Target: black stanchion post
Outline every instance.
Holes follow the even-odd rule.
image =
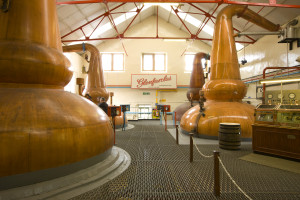
[[[114,146],[116,144],[115,141],[116,137],[115,130],[115,116],[111,117],[113,118],[113,122],[114,132]]]
[[[167,112],[165,110],[165,116],[164,114],[165,118],[165,131],[167,131]]]
[[[176,127],[176,143],[178,146],[179,142],[178,131],[178,125],[174,126]]]
[[[122,131],[125,131],[125,124],[126,120],[125,122],[126,115],[125,117],[125,111],[123,111],[123,124]]]
[[[193,133],[188,134],[190,135],[190,162],[193,162]]]
[[[220,195],[220,180],[219,163],[219,157],[220,153],[217,151],[215,151],[213,152],[214,156],[214,193],[218,198]]]

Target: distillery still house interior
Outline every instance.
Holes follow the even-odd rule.
[[[0,0],[0,200],[31,199],[101,199],[105,200],[128,199],[136,200],[155,199],[279,199],[300,199],[300,0],[178,0],[172,1],[102,0]]]

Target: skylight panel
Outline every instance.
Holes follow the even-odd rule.
[[[237,52],[238,51],[244,48],[244,45],[243,45],[239,43],[235,43],[236,47]]]
[[[177,13],[181,19],[185,19],[185,21],[186,21],[197,28],[201,26],[202,22],[189,14],[185,13],[184,12],[183,10],[179,9],[178,10],[179,12]],[[211,27],[210,27],[206,24],[203,29],[203,31],[212,36],[213,36],[214,29]],[[171,6],[165,5],[158,5],[162,8],[168,11],[171,11]],[[172,10],[171,14],[175,15],[175,12]]]
[[[128,13],[120,15],[120,16],[114,19],[114,22],[116,26],[124,22],[124,21],[133,17],[136,15],[136,8],[132,8]],[[113,28],[110,22],[108,22],[96,29],[92,36],[96,36],[97,37],[105,32],[106,32]],[[150,5],[145,5],[141,12],[145,11],[146,10],[152,6]],[[71,45],[76,44],[81,42],[73,42],[68,45]],[[85,36],[84,36],[79,39],[85,39]],[[91,33],[87,34],[88,35]]]

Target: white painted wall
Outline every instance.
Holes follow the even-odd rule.
[[[83,74],[82,71],[83,62],[83,58],[76,53],[64,53],[64,55],[68,58],[71,63],[71,65],[70,69],[73,71],[73,75],[71,81],[65,86],[64,90],[70,92],[78,94],[78,85],[76,85],[76,78],[85,78],[86,76],[86,74]]]
[[[212,47],[200,41],[188,42],[165,42],[161,40],[122,40],[128,55],[125,58],[125,72],[105,72],[104,74],[106,83],[110,92],[114,92],[113,104],[117,105],[122,104],[130,104],[133,106],[140,104],[150,104],[154,107],[156,96],[156,90],[147,90],[131,89],[131,74],[141,74],[141,55],[145,52],[167,52],[167,73],[172,74],[177,74],[179,89],[172,91],[158,92],[158,103],[170,104],[172,110],[182,103],[187,102],[186,95],[187,88],[182,88],[189,85],[190,77],[190,73],[184,73],[184,58],[182,54],[188,46],[187,52],[201,52],[210,53]],[[248,63],[240,68],[241,72],[241,77],[245,78],[261,74],[264,68],[268,66],[287,66],[287,48],[286,44],[279,44],[277,36],[265,36],[254,44],[246,46],[246,59]],[[152,16],[142,22],[130,28],[127,32],[125,36],[147,36],[156,37],[156,16]],[[88,67],[88,63],[77,54],[72,53],[68,54],[73,67],[74,75],[71,84],[73,89],[66,89],[77,94],[77,87],[75,82],[77,77],[86,77],[80,72],[83,65]],[[186,33],[159,18],[159,36],[171,35],[175,37],[189,37]],[[121,41],[119,40],[109,40],[102,43],[98,46],[99,52],[124,52]],[[256,99],[256,86],[259,86],[257,82],[252,84],[247,84],[248,91],[244,100],[250,100],[255,106],[261,101]],[[289,66],[299,65],[300,63],[294,60],[300,56],[300,50],[294,41],[293,50],[288,51]],[[294,83],[296,84],[284,86],[284,89],[300,89],[300,83]],[[243,60],[243,50],[238,53],[239,60]],[[143,95],[143,92],[150,92],[150,95]],[[167,102],[161,102],[164,98]],[[297,18],[300,20],[300,16]]]
[[[128,55],[125,58],[125,72],[105,72],[105,80],[109,91],[114,92],[113,104],[131,104],[131,106],[135,106],[138,104],[151,104],[154,108],[156,96],[156,90],[130,89],[131,81],[131,74],[148,74],[141,71],[141,59],[142,53],[151,52],[165,52],[167,55],[167,74],[177,74],[177,83],[179,87],[188,87],[190,80],[190,73],[184,73],[185,61],[182,55],[188,46],[187,52],[201,52],[210,53],[212,47],[200,41],[188,42],[166,42],[162,40],[153,39],[143,40],[140,39],[136,40],[122,40]],[[171,91],[158,91],[158,97],[159,103],[171,105],[171,110],[173,110],[179,105],[187,101],[186,94],[187,88],[178,88],[177,90]],[[148,18],[141,23],[135,25],[126,32],[125,36],[135,37],[136,36],[145,36],[156,37],[156,15]],[[159,18],[159,31],[158,35],[161,37],[165,36],[178,37],[190,37],[185,32],[181,31],[177,28],[163,20]],[[121,41],[119,40],[109,40],[102,43],[98,46],[99,52],[124,52]],[[150,95],[143,95],[143,92],[150,92]],[[161,102],[162,98],[166,100],[166,102]]]
[[[295,61],[300,55],[300,48],[297,48],[296,42],[293,43],[293,50],[289,50],[286,43],[277,43],[281,40],[276,36],[265,36],[260,39],[254,44],[248,45],[245,49],[245,57],[247,61],[247,64],[241,66],[240,70],[242,79],[248,78],[254,76],[263,74],[263,69],[267,67],[275,67],[273,66],[283,67],[300,65],[300,62]],[[255,105],[262,102],[255,99],[256,95],[256,86],[262,86],[256,82],[257,83],[253,83],[247,84],[248,90],[246,96],[244,100],[249,100]],[[294,83],[283,86],[283,90],[289,90],[300,89],[299,82]],[[238,52],[239,63],[244,57],[244,50]],[[279,90],[282,88],[279,86],[275,87],[267,87],[266,90]],[[296,18],[300,21],[300,15]],[[270,72],[274,70],[269,70],[266,72]],[[300,23],[296,26],[300,27]]]
[[[245,49],[245,57],[248,63],[240,67],[241,73],[241,77],[242,79],[257,75],[262,74],[264,67],[272,67],[274,66],[283,67],[299,65],[300,63],[295,60],[300,56],[300,48],[297,48],[296,42],[293,43],[293,50],[288,50],[288,47],[286,43],[277,43],[281,40],[277,36],[272,35],[270,36],[265,36],[263,37],[253,44],[248,45]],[[244,49],[238,52],[239,61],[243,59]],[[294,27],[300,27],[300,23],[299,23]],[[300,15],[296,18],[300,21]],[[269,72],[272,70],[268,71]]]

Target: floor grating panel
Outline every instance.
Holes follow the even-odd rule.
[[[122,200],[154,200],[161,199],[165,200],[188,199],[225,199],[240,200],[247,199],[236,187],[231,181],[222,169],[220,169],[221,185],[221,197],[215,198],[213,191],[213,159],[201,157],[194,147],[194,163],[189,162],[189,145],[176,145],[173,137],[164,130],[165,126],[159,125],[159,121],[139,121],[137,122],[131,122],[135,127],[129,130],[117,132],[116,137],[117,146],[124,149],[130,154],[132,161],[128,169],[116,178],[101,186],[73,198],[73,200],[85,199]],[[201,152],[207,155],[211,155],[214,150],[219,150],[223,162],[229,172],[241,188],[253,199],[259,199],[264,200],[268,199],[285,200],[289,200],[300,199],[300,175],[293,173],[260,165],[240,160],[239,157],[252,153],[251,145],[243,145],[240,151],[230,151],[219,149],[218,145],[197,145]]]

